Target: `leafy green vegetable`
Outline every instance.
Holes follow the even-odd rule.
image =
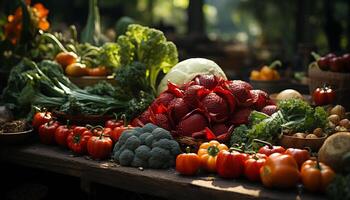
[[[289,99],[291,100],[286,100],[279,102],[278,106],[287,122],[282,125],[284,132],[308,132],[313,130],[316,128],[325,128],[327,121],[327,112],[321,107],[316,107],[315,109],[308,105],[305,101],[298,99]]]
[[[275,141],[280,134],[281,132],[281,126],[285,121],[284,117],[280,111],[277,111],[277,112],[271,115],[270,117],[263,120],[256,124],[252,124],[251,130],[247,131],[247,136],[249,139],[249,144],[254,139],[259,139],[264,140],[270,142],[275,142]]]
[[[81,42],[85,43],[89,43],[98,46],[102,44],[104,39],[103,40],[103,36],[101,32],[100,18],[99,11],[97,3],[97,0],[89,0],[89,12],[86,26],[84,28],[81,35]]]
[[[123,88],[125,92],[128,92],[132,96],[138,95],[140,91],[144,91],[147,92],[152,93],[152,89],[149,85],[145,76],[146,72],[146,67],[143,63],[137,62],[133,62],[121,68],[119,68],[116,72],[116,79],[118,83],[118,87],[119,87]]]
[[[234,131],[231,136],[230,140],[230,144],[231,146],[235,144],[239,144],[246,143],[248,142],[247,133],[248,129],[249,130],[247,126],[245,125],[242,125],[238,126],[238,127],[234,129]]]
[[[275,142],[279,135],[283,132],[288,132],[292,133],[299,132],[307,132],[312,131],[316,128],[326,128],[327,122],[327,114],[325,110],[321,107],[312,108],[312,107],[302,100],[296,99],[290,99],[288,100],[280,101],[278,105],[279,111],[273,114],[269,117],[262,113],[255,111],[252,112],[249,118],[250,122],[249,127],[242,125],[236,128],[233,133],[231,137],[231,145],[238,143],[246,143],[250,144],[255,139],[259,139],[264,140],[270,142]]]
[[[103,54],[102,52],[101,58],[103,58],[103,62],[108,66],[115,67],[126,66],[135,61],[138,61],[146,66],[146,76],[148,83],[155,93],[157,76],[162,71],[165,73],[171,69],[178,61],[178,55],[176,47],[172,42],[167,41],[162,31],[135,24],[131,24],[124,35],[119,36],[116,44],[105,44],[102,48]]]

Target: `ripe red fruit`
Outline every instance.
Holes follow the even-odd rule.
[[[329,68],[329,58],[325,57],[321,57],[317,62],[318,65],[321,70],[328,70]]]
[[[176,122],[180,121],[182,117],[184,117],[186,114],[190,112],[190,110],[189,108],[185,102],[183,98],[175,98],[169,103],[168,110],[169,115],[171,119],[175,122]]]
[[[229,107],[225,99],[221,97],[215,93],[211,93],[209,94],[203,98],[202,103],[204,108],[208,111],[211,116],[211,119],[214,121],[222,121],[228,118],[229,116]]]
[[[265,106],[264,108],[262,108],[261,112],[262,112],[270,116],[278,110],[277,106],[275,105],[269,105]]]
[[[249,108],[242,108],[238,110],[232,115],[231,116],[229,122],[234,125],[237,126],[241,125],[242,124],[247,124],[249,119],[249,117],[253,109]]]
[[[261,109],[267,105],[269,98],[267,93],[261,90],[250,90],[250,95],[251,93],[252,97],[253,104],[256,110],[260,111]]]
[[[343,64],[344,62],[342,58],[340,57],[334,57],[329,60],[330,70],[333,72],[339,72],[343,70]]]
[[[251,99],[252,97],[249,91],[251,89],[246,89],[251,87],[249,86],[251,85],[246,85],[249,84],[243,81],[231,81],[229,82],[228,82],[227,86],[230,91],[236,98],[239,106],[248,106],[252,104]]]
[[[163,128],[167,130],[171,130],[171,126],[170,122],[168,118],[165,114],[156,114],[154,118],[154,122],[153,123],[162,128]]]
[[[201,131],[207,127],[208,127],[208,119],[203,115],[199,113],[191,113],[186,116],[185,116],[183,120],[178,123],[177,129],[178,133],[183,136],[191,136],[192,134],[193,133]]]
[[[346,72],[350,72],[350,54],[348,53],[346,54],[345,54],[342,56],[344,64],[344,69]]]
[[[166,92],[164,92],[160,94],[158,98],[153,102],[156,104],[163,104],[164,106],[168,106],[168,105],[175,97],[172,93]]]
[[[200,98],[198,92],[206,88],[202,87],[204,86],[196,85],[192,85],[185,90],[183,99],[190,108],[197,108],[199,103]]]
[[[207,89],[211,90],[217,86],[218,82],[218,81],[214,75],[210,74],[206,75],[198,75],[194,80],[197,85],[199,85],[203,86]]]

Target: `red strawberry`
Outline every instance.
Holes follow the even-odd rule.
[[[208,125],[208,120],[204,115],[197,112],[192,112],[185,116],[179,123],[177,127],[177,131],[179,135],[186,136],[191,136],[192,134],[193,133],[201,131],[207,127]]]
[[[151,121],[158,126],[167,130],[171,130],[171,126],[170,122],[168,118],[165,114],[155,114],[154,119]]]
[[[217,136],[219,136],[220,135],[228,132],[228,128],[225,124],[221,123],[213,125],[211,129],[213,133]]]
[[[242,81],[229,81],[227,85],[227,86],[230,91],[236,98],[239,106],[244,106],[246,107],[251,105],[252,103],[252,97],[249,91],[251,90],[247,89],[251,85],[245,85],[248,84],[248,83]]]
[[[247,124],[249,120],[249,117],[253,109],[249,108],[242,108],[238,110],[237,110],[230,118],[229,122],[234,125],[237,126],[241,125],[242,124]]]
[[[183,99],[188,106],[192,108],[197,108],[200,100],[199,94],[198,96],[199,91],[204,90],[204,87],[199,85],[192,85],[185,90]]]
[[[278,110],[276,105],[269,105],[265,106],[265,107],[261,109],[261,113],[262,112],[270,116]]]
[[[209,75],[199,75],[194,78],[195,83],[198,85],[204,86],[207,89],[211,90],[217,86],[218,82],[217,78],[213,75],[211,74],[207,74]]]
[[[205,96],[201,102],[202,102],[203,107],[207,110],[210,115],[212,120],[217,122],[219,121],[223,121],[228,118],[229,113],[230,109],[228,105],[226,100],[217,94],[215,93],[210,93],[206,96]]]
[[[163,104],[164,106],[168,106],[168,105],[175,97],[176,96],[169,92],[164,92],[162,93],[161,93],[157,99],[152,103],[157,104]]]
[[[182,117],[184,117],[188,112],[189,114],[190,110],[186,103],[185,102],[183,98],[174,98],[169,104],[168,109],[169,117],[174,121],[172,122],[176,122],[176,123],[180,121]]]
[[[269,99],[268,94],[265,92],[261,90],[250,90],[250,95],[251,93],[252,97],[253,104],[256,110],[260,111],[262,108],[266,106]]]
[[[138,118],[143,124],[146,124],[152,121],[150,119],[151,114],[152,110],[151,112],[151,107],[148,108],[148,109],[141,114]]]
[[[253,88],[250,84],[244,81],[240,80],[232,80],[227,82],[229,83],[227,84],[236,86],[239,85],[237,86],[242,86],[247,90],[252,90]]]

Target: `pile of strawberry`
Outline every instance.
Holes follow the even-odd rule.
[[[277,109],[273,101],[272,102],[267,93],[261,90],[254,90],[249,83],[239,80],[224,80],[213,75],[199,75],[191,81],[181,86],[174,85],[170,81],[168,84],[168,89],[159,95],[159,96],[149,107],[146,111],[132,121],[132,125],[139,126],[150,122],[170,131],[174,137],[185,136],[189,136],[198,139],[205,139],[209,140],[214,139],[224,142],[230,138],[230,133],[233,128],[242,124],[247,124],[250,113],[254,110],[260,111],[270,115]]]

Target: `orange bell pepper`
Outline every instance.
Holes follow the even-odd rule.
[[[215,140],[211,140],[213,141],[202,143],[200,146],[197,154],[200,157],[201,167],[209,172],[216,172],[216,162],[218,153],[223,150],[228,150],[228,147],[224,144],[222,144]]]
[[[304,185],[307,190],[314,192],[319,191],[324,192],[326,188],[335,176],[335,172],[328,166],[320,162],[312,160],[308,160],[306,161],[305,161],[301,168],[301,178]]]
[[[292,156],[286,154],[274,153],[267,158],[267,159],[265,163],[260,169],[260,175],[263,185],[267,187],[288,188],[295,186],[299,180],[300,176],[300,174],[298,170],[298,166],[295,160]]]

